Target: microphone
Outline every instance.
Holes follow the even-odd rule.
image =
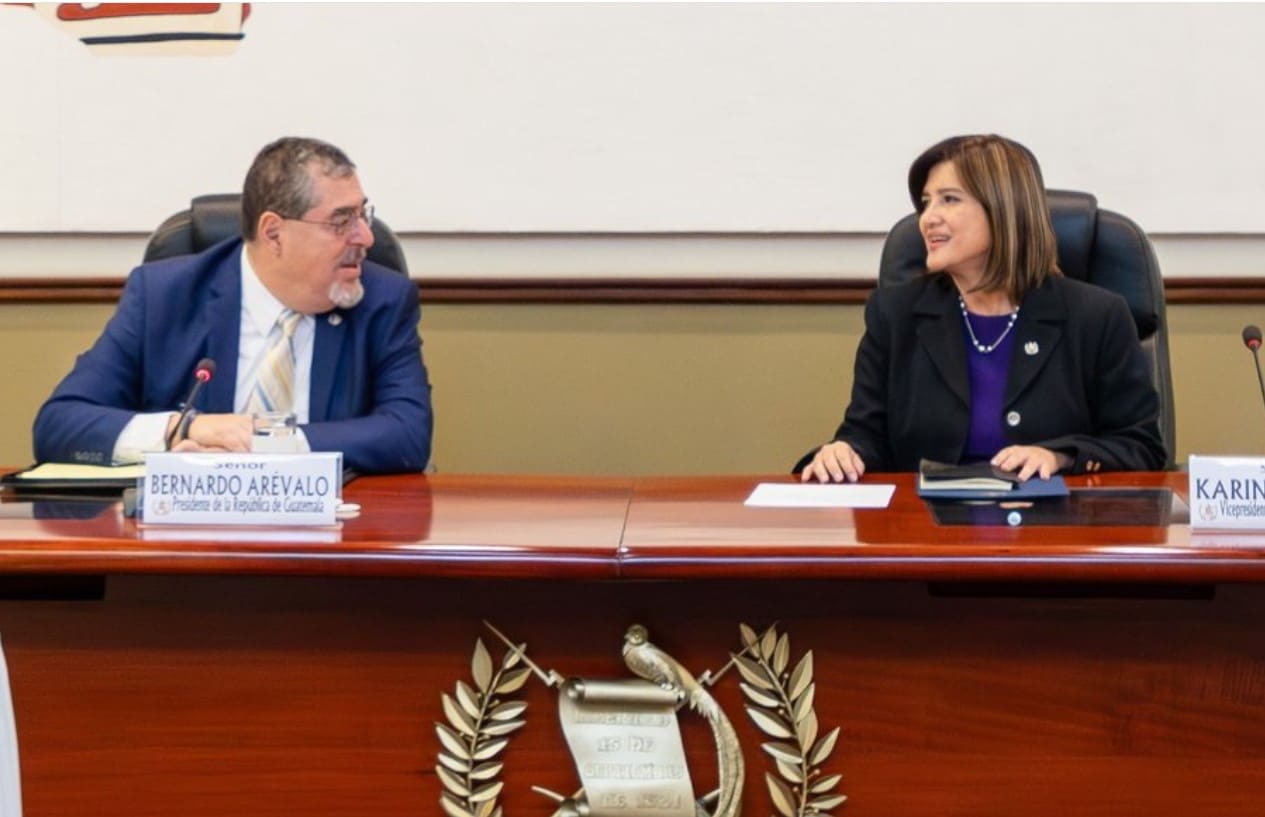
[[[171,449],[180,433],[182,428],[186,428],[186,424],[193,406],[194,400],[203,385],[210,381],[216,370],[216,362],[210,358],[202,358],[196,365],[194,371],[194,383],[166,440],[166,450]]]
[[[1259,356],[1259,350],[1262,344],[1262,331],[1257,325],[1246,325],[1242,331],[1242,339],[1244,344],[1252,353],[1254,360],[1263,402],[1265,404],[1265,378],[1263,378]]]

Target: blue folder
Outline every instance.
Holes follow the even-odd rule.
[[[1062,475],[1055,475],[1046,481],[1036,476],[1023,483],[1018,483],[1010,490],[957,489],[951,490],[925,490],[919,487],[918,492],[919,496],[925,499],[940,500],[982,500],[1005,501],[1023,501],[1040,498],[1063,497],[1070,495]]]

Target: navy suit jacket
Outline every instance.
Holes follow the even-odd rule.
[[[1068,473],[1104,470],[1160,470],[1167,460],[1158,425],[1158,397],[1126,303],[1119,295],[1097,286],[1054,275],[1025,295],[1014,330],[1015,340],[1003,402],[1003,426],[1008,445],[1033,445],[1068,454],[1075,461]],[[865,310],[866,329],[857,352],[852,398],[834,439],[846,441],[856,450],[869,471],[917,471],[920,458],[957,463],[963,455],[970,422],[970,387],[965,334],[955,286],[946,274],[929,274],[900,285],[875,289]],[[803,470],[816,450],[801,459],[794,470]]]
[[[217,361],[217,372],[194,402],[200,412],[226,413],[234,410],[241,313],[241,239],[216,244],[201,253],[141,265],[129,276],[116,312],[92,348],[78,358],[73,368],[41,408],[34,423],[35,458],[39,461],[109,464],[117,436],[136,413],[176,410],[190,389],[194,367],[203,356]],[[342,451],[345,466],[363,472],[422,471],[429,462],[433,424],[429,383],[422,359],[418,327],[420,316],[416,288],[406,277],[367,261],[362,266],[363,300],[356,307],[316,316],[310,396],[310,422],[302,427],[313,451]]]

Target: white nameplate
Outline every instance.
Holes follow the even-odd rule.
[[[1265,457],[1209,457],[1191,455],[1188,462],[1189,481],[1190,517],[1192,529],[1241,530],[1265,530]]]
[[[300,454],[156,453],[147,455],[140,517],[146,525],[334,525],[336,510],[340,502],[342,479],[342,454],[338,452],[317,452]]]

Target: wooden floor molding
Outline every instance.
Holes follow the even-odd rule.
[[[872,280],[786,279],[776,278],[748,279],[442,279],[418,280],[419,294],[426,303],[557,303],[595,304],[604,303],[716,304],[737,303],[798,304],[823,303],[862,304],[873,287]],[[0,278],[0,303],[109,303],[117,301],[123,288],[123,278],[79,278]],[[1171,304],[1265,303],[1265,276],[1257,278],[1233,277],[1170,278],[1165,280],[1166,301]]]

